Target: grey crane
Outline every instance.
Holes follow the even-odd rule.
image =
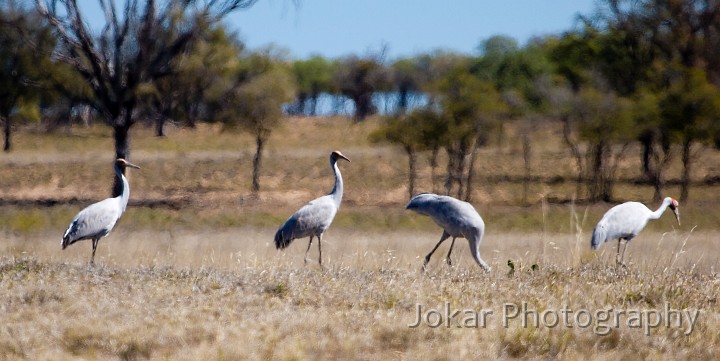
[[[329,228],[340,206],[343,195],[343,180],[337,162],[340,159],[351,161],[339,151],[333,151],[330,155],[330,164],[335,176],[335,183],[331,193],[313,200],[301,208],[296,212],[280,227],[275,235],[275,244],[277,249],[285,249],[295,239],[309,236],[309,242],[305,254],[304,262],[307,263],[307,255],[309,251],[314,237],[318,238],[318,247],[319,255],[318,262],[322,267],[322,251],[321,247],[322,237],[325,231]]]
[[[123,187],[121,194],[113,198],[108,198],[90,205],[78,213],[74,218],[68,227],[63,236],[61,244],[63,250],[70,245],[78,241],[88,239],[92,239],[92,253],[90,264],[94,266],[94,258],[99,240],[110,233],[114,226],[125,210],[129,199],[130,191],[128,182],[122,171],[122,166],[140,169],[138,166],[128,162],[125,159],[119,158],[115,161],[114,168],[116,175],[121,178]]]
[[[618,239],[618,246],[616,258],[616,263],[621,266],[627,246],[627,243],[636,236],[643,230],[649,220],[659,219],[668,207],[673,211],[679,226],[680,225],[679,206],[678,201],[671,197],[666,197],[660,206],[656,211],[652,211],[646,206],[639,202],[626,202],[615,206],[608,210],[594,228],[591,240],[591,247],[595,250],[604,243],[611,240]],[[625,245],[621,256],[620,252],[621,240],[625,240]]]
[[[485,224],[481,217],[471,204],[448,196],[439,195],[431,193],[422,193],[413,197],[405,208],[424,215],[430,216],[436,224],[443,228],[443,232],[439,241],[425,258],[422,268],[424,272],[432,255],[437,249],[447,238],[452,237],[451,245],[447,257],[447,264],[451,265],[450,255],[456,238],[461,237],[466,238],[469,242],[470,250],[473,257],[477,264],[486,271],[492,270],[481,258],[479,248],[484,234]]]

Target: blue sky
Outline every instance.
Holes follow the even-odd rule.
[[[252,49],[272,44],[288,50],[292,59],[306,58],[316,53],[328,58],[335,58],[351,54],[363,55],[377,52],[386,45],[389,57],[411,56],[438,49],[474,54],[479,43],[491,36],[500,34],[514,37],[522,46],[531,36],[557,34],[575,27],[578,14],[592,14],[596,0],[450,0],[443,1],[407,0],[260,0],[253,7],[231,14],[226,20],[226,24],[238,33],[243,41]],[[102,18],[96,0],[78,0],[92,24]]]
[[[331,58],[352,54],[362,55],[371,52],[377,52],[383,45],[387,45],[390,57],[410,56],[436,49],[446,49],[470,54],[474,53],[480,41],[496,34],[508,35],[518,40],[522,46],[532,36],[562,33],[577,25],[576,17],[578,13],[591,14],[595,8],[595,0],[448,0],[444,1],[410,0],[300,0],[297,8],[290,0],[261,0],[251,8],[231,15],[227,22],[230,27],[238,31],[245,43],[254,48],[272,43],[290,50],[292,58],[306,58],[312,54],[318,54]]]

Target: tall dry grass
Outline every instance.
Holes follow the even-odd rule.
[[[211,231],[131,231],[120,229],[100,242],[96,268],[87,266],[91,245],[85,241],[60,251],[58,234],[7,237],[0,250],[0,353],[7,359],[445,359],[484,358],[576,359],[580,358],[711,359],[720,351],[720,308],[717,303],[720,281],[715,234],[691,231],[647,232],[630,242],[627,268],[614,267],[614,244],[605,245],[598,254],[588,251],[588,235],[488,232],[480,250],[494,271],[485,274],[474,264],[464,240],[455,243],[453,268],[443,264],[448,243],[439,250],[425,275],[419,271],[422,259],[439,237],[439,231],[362,231],[346,228],[330,229],[323,247],[325,270],[317,266],[317,249],[313,246],[307,267],[301,262],[307,240],[296,240],[287,251],[276,251],[272,243],[272,229],[247,227]],[[502,314],[504,304],[522,305],[539,310],[584,309],[662,310],[666,304],[675,309],[701,310],[698,322],[687,337],[687,327],[653,327],[647,337],[643,328],[612,327],[608,335],[598,336],[591,327],[523,327],[517,318],[504,328]],[[416,320],[417,305],[427,308],[494,311],[484,327],[407,327]],[[511,275],[506,261],[512,260],[516,270]]]

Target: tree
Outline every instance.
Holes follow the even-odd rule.
[[[295,61],[292,66],[297,85],[297,91],[296,100],[291,111],[294,114],[300,114],[314,116],[317,114],[317,106],[319,97],[322,92],[329,92],[332,87],[332,64],[320,56],[314,56],[310,58],[311,59]]]
[[[406,58],[395,61],[390,68],[391,73],[390,77],[393,85],[394,91],[397,95],[397,113],[402,114],[408,111],[414,98],[420,95],[421,87],[427,83],[427,74],[423,73],[417,58]]]
[[[256,151],[253,160],[252,185],[251,191],[256,195],[260,190],[260,174],[263,151],[266,143],[272,132],[279,124],[283,116],[282,105],[293,99],[295,88],[294,80],[288,67],[275,56],[269,52],[252,54],[242,61],[234,83],[215,105],[216,111],[215,116],[229,128],[238,128],[248,132],[254,136],[256,144]]]
[[[476,59],[472,67],[472,72],[481,79],[492,82],[500,93],[503,100],[508,106],[509,114],[503,121],[515,123],[522,139],[523,155],[525,174],[523,182],[523,203],[527,203],[532,169],[531,165],[532,151],[532,134],[544,118],[543,114],[547,109],[548,104],[543,99],[542,90],[548,83],[553,70],[547,54],[549,47],[544,41],[536,40],[521,50],[514,39],[506,36],[493,36],[482,43],[479,47],[482,55]],[[503,134],[502,123],[500,123],[499,136]]]
[[[671,140],[667,129],[663,126],[662,117],[660,106],[660,99],[661,95],[658,92],[642,88],[633,97],[633,108],[634,118],[638,126],[638,138],[642,147],[641,157],[642,169],[645,178],[653,185],[654,190],[653,201],[660,201],[664,196],[663,191],[665,182],[664,173],[672,158]]]
[[[688,201],[691,177],[691,168],[696,157],[696,153],[693,148],[698,144],[704,144],[712,142],[714,134],[717,134],[720,118],[720,90],[707,81],[707,74],[700,68],[688,68],[680,72],[673,82],[666,95],[660,102],[660,107],[665,128],[669,130],[670,136],[677,140],[681,145],[683,169],[681,183],[681,192],[680,199],[684,201]]]
[[[445,186],[447,194],[452,194],[456,186],[456,197],[470,200],[472,195],[472,183],[474,176],[474,165],[478,149],[487,142],[489,135],[497,129],[500,117],[507,113],[507,106],[503,101],[492,83],[480,80],[468,72],[467,62],[461,62],[454,67],[441,79],[435,84],[434,88],[438,97],[442,117],[448,124],[448,133],[444,147],[448,153],[448,170]]]
[[[408,157],[408,190],[409,198],[412,198],[415,194],[417,174],[417,156],[418,152],[430,149],[433,150],[438,148],[434,145],[440,143],[439,138],[443,137],[446,130],[441,124],[441,120],[439,114],[430,107],[426,107],[417,109],[407,114],[386,117],[383,125],[370,135],[370,139],[374,142],[385,141],[400,145],[406,153]]]
[[[693,97],[705,98],[709,94],[701,95],[707,88],[695,74],[684,80],[678,80],[678,74],[689,74],[697,71],[703,72],[707,82],[720,86],[720,35],[720,2],[714,1],[624,0],[605,0],[606,5],[599,18],[601,27],[613,35],[603,47],[613,51],[615,78],[628,85],[627,89],[635,93],[636,98],[647,100],[647,95],[642,93],[652,92],[656,102],[660,101],[665,103],[663,111],[658,111],[656,104],[649,114],[661,113],[662,119],[657,119],[642,131],[639,139],[643,147],[642,157],[644,174],[655,184],[655,197],[659,197],[662,189],[662,171],[670,158],[671,143],[680,142],[683,149],[683,163],[692,164],[691,149],[696,140],[705,141],[704,137],[671,136],[670,134],[684,133],[697,125],[695,120],[708,116],[689,108],[672,110],[668,108],[667,99],[682,101],[686,105],[697,102],[708,104],[708,98],[701,100]],[[679,131],[680,112],[688,112],[688,119],[682,120],[691,126]],[[683,193],[687,198],[689,183],[689,171],[683,175]],[[687,87],[690,82],[696,83],[702,90]],[[686,94],[677,93],[682,88],[693,92]]]
[[[351,56],[341,61],[335,72],[334,80],[335,86],[339,92],[352,100],[355,105],[355,112],[353,118],[356,123],[362,121],[367,117],[377,112],[376,108],[372,101],[372,97],[375,92],[380,89],[387,86],[387,73],[381,62],[371,57],[365,58],[360,58],[355,56]]]
[[[12,148],[11,138],[14,114],[23,114],[26,119],[28,114],[36,111],[42,95],[39,81],[49,75],[48,71],[51,66],[50,54],[55,44],[55,40],[46,23],[41,20],[32,10],[13,1],[2,1],[0,5],[0,68],[0,119],[4,126],[4,143],[3,150],[7,152]]]
[[[105,24],[98,36],[94,36],[76,0],[36,0],[38,10],[56,30],[62,43],[56,55],[63,61],[72,65],[93,91],[94,106],[104,117],[113,130],[116,158],[129,158],[130,145],[129,131],[136,120],[133,115],[138,103],[138,91],[143,84],[151,83],[173,73],[174,60],[183,53],[202,32],[234,10],[251,6],[256,0],[223,0],[219,1],[169,0],[159,3],[154,0],[128,0],[123,2],[125,6],[121,13],[113,1],[99,1],[105,16]],[[112,194],[119,194],[122,186],[117,178]]]
[[[244,56],[245,47],[243,43],[238,40],[236,34],[228,32],[222,24],[218,24],[202,34],[192,45],[191,50],[175,59],[174,72],[144,87],[144,110],[155,123],[157,137],[164,135],[164,126],[166,121],[171,120],[181,125],[194,128],[198,121],[209,121],[207,111],[207,105],[218,92],[224,91],[227,84],[232,82],[240,62],[238,58]]]
[[[603,201],[610,202],[613,198],[612,194],[617,168],[625,153],[629,144],[635,138],[635,129],[632,114],[632,104],[629,99],[617,96],[614,92],[586,86],[576,96],[570,114],[570,119],[576,122],[576,128],[578,132],[578,139],[587,142],[587,148],[585,166],[585,178],[590,201]]]

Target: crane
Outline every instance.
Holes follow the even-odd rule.
[[[424,272],[428,263],[432,255],[437,249],[447,238],[452,237],[450,249],[447,255],[447,263],[451,266],[451,261],[450,257],[456,238],[461,237],[466,238],[469,242],[470,250],[473,257],[477,264],[488,273],[492,269],[481,259],[479,248],[481,242],[484,234],[485,225],[481,217],[471,204],[448,196],[439,195],[431,193],[422,193],[413,197],[405,208],[424,215],[430,216],[436,224],[443,228],[443,232],[439,241],[425,258],[422,268]]]
[[[616,263],[621,266],[627,246],[627,243],[636,236],[643,230],[649,220],[659,219],[668,207],[673,211],[679,226],[680,225],[679,206],[678,201],[671,197],[666,197],[660,206],[656,211],[652,211],[646,206],[639,202],[626,202],[615,206],[608,210],[594,228],[591,240],[591,246],[593,250],[596,250],[604,243],[611,240],[618,239],[618,246],[616,258]],[[626,242],[621,257],[620,248],[623,238]]]
[[[301,208],[296,212],[280,227],[275,235],[274,241],[277,249],[285,249],[295,239],[309,236],[309,242],[305,254],[304,262],[307,264],[307,256],[311,246],[314,237],[318,238],[319,263],[322,268],[322,252],[321,247],[322,237],[325,231],[329,228],[340,206],[343,195],[343,180],[337,164],[338,159],[343,159],[349,162],[351,161],[339,151],[333,151],[330,155],[330,165],[334,173],[335,179],[335,183],[331,193],[313,200]]]
[[[117,158],[114,164],[115,175],[121,178],[122,184],[122,189],[121,194],[113,198],[108,198],[90,205],[78,213],[74,218],[63,235],[61,244],[63,250],[72,244],[78,241],[88,239],[92,239],[92,253],[90,264],[94,266],[94,258],[99,240],[110,233],[114,226],[125,210],[129,199],[130,191],[128,181],[122,172],[123,166],[139,169],[141,168],[121,158]]]

